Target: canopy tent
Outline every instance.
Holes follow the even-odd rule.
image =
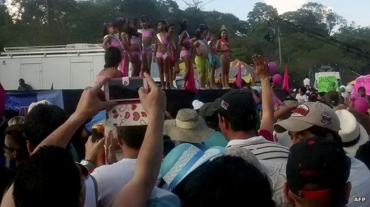
[[[248,83],[251,81],[251,77],[253,72],[253,68],[246,63],[238,59],[233,60],[235,61],[230,62],[229,78],[229,82],[235,82],[236,77],[238,72],[239,64],[241,65],[241,75],[243,80],[247,83]],[[218,68],[215,72],[215,76],[216,82],[217,82],[221,81],[219,79],[221,76],[222,72],[221,68]],[[256,81],[258,81],[257,79]]]

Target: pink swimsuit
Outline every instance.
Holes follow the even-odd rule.
[[[110,45],[117,48],[121,51],[121,55],[122,57],[121,59],[120,70],[122,73],[125,78],[126,76],[127,78],[128,74],[126,67],[126,54],[124,50],[124,48],[120,40],[116,36],[112,35],[107,35],[103,38],[105,39],[109,37],[111,38]]]
[[[142,34],[142,38],[153,38],[153,30],[149,29],[144,29],[140,30],[141,33]],[[143,44],[143,47],[142,54],[146,55],[150,55],[154,52],[153,51],[152,45],[150,45],[144,46]]]
[[[187,50],[181,50],[180,55],[181,58],[186,56],[190,56],[191,54],[191,53],[189,49],[185,49]],[[183,40],[184,43],[190,42],[189,34],[186,32],[186,36]]]
[[[159,34],[157,34],[157,35],[161,42],[166,48],[168,44],[168,37],[163,37]],[[165,53],[163,52],[157,52],[156,54],[156,58],[163,58]]]
[[[130,44],[133,45],[137,45],[139,47],[139,51],[131,51],[131,53],[132,55],[141,57],[141,53],[142,55],[141,50],[142,45],[140,39],[141,38],[135,37],[137,36],[132,36],[130,40]]]

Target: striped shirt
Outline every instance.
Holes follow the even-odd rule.
[[[256,136],[258,137],[253,137],[248,139],[244,139],[234,140],[230,141],[226,147],[226,148],[233,147],[241,147],[250,151],[260,160],[267,160],[286,163],[289,155],[289,148],[285,147],[273,142],[266,140],[264,137],[260,136]]]
[[[349,155],[348,156],[350,157],[351,161],[351,167],[350,176],[348,180],[350,183],[351,181],[352,188],[350,194],[349,201],[347,207],[369,207],[370,205],[370,197],[369,199],[370,191],[370,172],[366,165],[359,160]],[[367,199],[363,201],[358,200],[363,198]]]

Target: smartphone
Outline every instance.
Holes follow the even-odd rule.
[[[148,86],[145,78],[141,77],[124,77],[122,78],[116,79],[112,79],[108,81],[104,89],[105,90],[106,98],[107,100],[118,101],[139,101],[139,94],[138,92],[141,87],[148,89]]]
[[[93,124],[92,131],[92,142],[95,143],[99,141],[100,139],[104,138],[104,125],[100,124],[95,124],[94,126]]]

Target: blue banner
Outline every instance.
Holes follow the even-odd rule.
[[[49,101],[53,104],[58,106],[64,109],[63,95],[62,90],[53,90],[51,91],[47,91],[32,93],[7,93],[6,96],[5,108],[9,110],[12,110],[18,112],[20,116],[24,116],[27,115],[28,108],[31,103],[36,102],[43,100],[45,100]]]

